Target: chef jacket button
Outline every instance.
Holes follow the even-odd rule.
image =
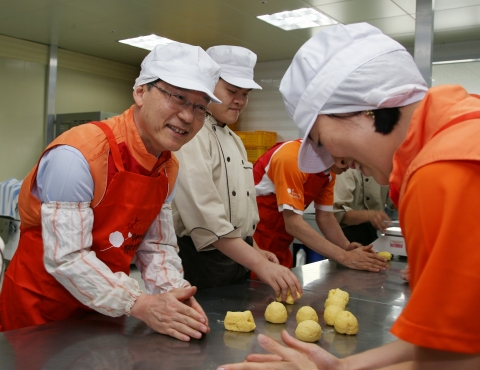
[[[368,200],[366,201],[370,200],[370,197],[365,198]]]
[[[216,127],[214,126],[212,126],[213,130],[216,131]]]
[[[242,161],[241,161],[243,165],[244,163],[243,159]]]
[[[234,191],[232,191],[232,195],[235,196],[236,196],[236,192]]]
[[[364,180],[367,182],[370,180],[367,178]]]
[[[232,134],[233,133],[229,132],[229,135],[232,136]]]
[[[234,226],[234,230],[235,230],[239,227],[236,226]]]
[[[255,230],[255,225],[253,225],[253,230]]]
[[[247,196],[249,196],[249,191],[247,191]]]
[[[230,157],[227,157],[227,161],[230,162]]]

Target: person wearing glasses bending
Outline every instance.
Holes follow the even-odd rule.
[[[64,133],[48,146],[38,163],[24,181],[19,200],[22,232],[19,245],[7,272],[0,298],[0,330],[5,331],[63,319],[80,317],[89,312],[96,311],[109,316],[130,315],[143,321],[155,331],[186,341],[209,332],[208,320],[203,310],[193,297],[196,291],[184,278],[173,225],[171,206],[178,170],[178,162],[172,153],[191,140],[202,127],[209,113],[207,108],[210,102],[221,103],[213,91],[218,80],[220,68],[201,48],[180,43],[156,47],[144,60],[133,90],[134,105],[122,114],[104,121],[81,125]],[[129,276],[132,261],[137,265],[149,294],[141,291],[137,281]]]
[[[241,140],[227,125],[235,122],[247,104],[251,89],[262,89],[253,79],[253,71],[256,61],[256,54],[243,47],[221,45],[208,48],[207,52],[221,67],[220,78],[213,93],[222,100],[221,104],[211,106],[213,116],[207,120],[197,136],[177,153],[181,168],[178,179],[176,194],[173,204],[174,222],[186,279],[200,289],[236,283],[247,280],[250,271],[254,271],[261,280],[269,284],[275,291],[277,296],[282,294],[285,300],[288,290],[301,292],[300,283],[290,270],[278,264],[277,258],[271,253],[260,249],[251,239],[259,221],[252,170],[253,166],[248,160],[245,148]]]

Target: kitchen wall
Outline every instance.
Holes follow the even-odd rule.
[[[47,46],[0,35],[0,182],[10,178],[23,179],[34,165],[44,148],[44,139],[47,69],[49,51]],[[132,87],[140,68],[59,49],[55,113],[72,113],[92,111],[122,112],[132,104]]]
[[[257,63],[255,70],[255,79],[263,88],[263,90],[253,90],[250,94],[249,102],[238,122],[239,131],[251,131],[256,130],[277,131],[277,141],[289,140],[299,138],[299,133],[294,124],[292,119],[288,116],[283,103],[283,99],[278,89],[282,78],[290,64],[290,60],[283,60],[281,61]],[[480,60],[464,63],[437,64],[433,66],[432,73],[433,81],[432,85],[435,86],[442,84],[460,84],[470,93],[480,94]]]
[[[22,179],[36,162],[44,147],[45,95],[47,76],[48,50],[47,46],[7,37],[0,35],[0,182],[12,177]],[[72,113],[92,111],[122,112],[132,104],[132,87],[140,68],[59,49],[59,64],[57,80],[56,113]],[[298,131],[285,110],[282,97],[278,90],[281,79],[290,64],[289,60],[257,63],[255,70],[255,80],[262,86],[264,90],[252,90],[249,103],[239,120],[238,129],[242,131],[264,130],[277,132],[277,141],[289,140],[299,137]],[[469,92],[480,94],[480,62],[433,65],[433,84],[458,83],[466,87]]]

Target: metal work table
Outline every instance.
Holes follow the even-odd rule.
[[[96,313],[88,315],[82,319],[62,321],[0,333],[0,368],[4,370],[13,369],[176,369],[214,370],[221,364],[243,361],[248,353],[263,351],[255,339],[260,332],[279,340],[283,329],[294,335],[296,324],[295,316],[299,308],[305,305],[311,306],[317,311],[323,333],[318,345],[335,355],[341,357],[360,352],[392,341],[396,338],[388,331],[402,310],[410,295],[408,285],[399,277],[399,272],[407,264],[403,261],[392,261],[390,269],[384,273],[373,273],[351,270],[327,260],[292,269],[301,280],[304,288],[304,296],[293,305],[286,305],[289,316],[286,324],[272,324],[265,321],[264,312],[267,305],[275,299],[273,290],[267,285],[256,281],[199,291],[196,296],[209,318],[211,332],[202,339],[183,342],[154,332],[143,323],[131,317],[111,318]],[[358,318],[359,332],[354,337],[336,333],[333,328],[324,324],[323,315],[323,306],[329,290],[339,288],[350,293],[350,300],[346,308]],[[252,333],[241,333],[226,331],[222,323],[227,310],[234,311],[252,310],[257,327]]]

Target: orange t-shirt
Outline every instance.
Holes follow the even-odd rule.
[[[477,309],[480,305],[480,247],[480,231],[477,214],[480,209],[480,162],[470,161],[444,161],[429,164],[417,170],[412,176],[408,184],[399,209],[400,221],[405,235],[408,255],[415,263],[410,266],[412,294],[408,303],[392,329],[392,333],[401,339],[420,346],[441,350],[463,353],[480,353],[480,320],[477,316]]]
[[[302,211],[309,205],[305,203],[304,185],[310,177],[319,175],[304,173],[298,167],[298,154],[301,143],[300,141],[293,141],[284,145],[272,156],[267,173],[268,176],[275,186],[275,191],[278,205],[289,205],[298,210]],[[313,200],[316,205],[323,209],[327,210],[331,209],[333,212],[334,192],[335,174],[331,173],[329,174],[324,174],[325,180],[320,188],[318,188]]]

